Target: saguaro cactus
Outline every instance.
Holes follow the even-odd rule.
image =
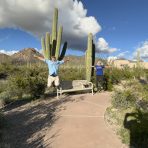
[[[140,55],[140,51],[137,51],[137,68],[140,68],[141,64],[140,66],[141,60]]]
[[[95,44],[93,42],[93,36],[91,32],[88,36],[87,49],[85,54],[85,58],[86,70],[86,80],[91,81],[91,76],[93,75],[93,71],[95,69],[91,67],[94,65],[95,61]]]
[[[47,31],[45,37],[42,37],[41,39],[41,43],[44,57],[47,59],[51,59],[51,56],[55,56],[58,60],[62,60],[64,57],[66,52],[67,46],[67,42],[64,43],[63,46],[61,53],[61,56],[60,53],[61,46],[62,40],[62,36],[63,28],[64,27],[60,26],[57,33],[58,19],[58,10],[59,9],[55,8],[53,16],[52,30],[52,34],[51,34],[48,32]]]

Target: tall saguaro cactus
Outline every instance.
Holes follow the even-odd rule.
[[[91,76],[93,75],[93,71],[95,69],[91,67],[94,65],[95,61],[95,44],[93,42],[93,36],[91,32],[88,36],[87,49],[85,54],[85,58],[86,70],[86,80],[91,81]]]
[[[52,34],[51,34],[48,32],[47,31],[45,37],[42,37],[41,39],[41,43],[44,57],[47,59],[51,59],[51,56],[55,56],[58,60],[62,60],[64,58],[66,51],[67,47],[67,43],[66,41],[63,45],[63,47],[60,55],[60,52],[62,40],[62,36],[63,28],[61,25],[58,30],[57,28],[58,24],[58,9],[56,8],[55,7],[53,16],[52,29]]]

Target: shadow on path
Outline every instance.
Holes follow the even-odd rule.
[[[47,129],[51,128],[52,126],[56,121],[59,117],[56,114],[61,105],[67,102],[71,101],[75,101],[74,97],[67,96],[59,100],[55,100],[51,98],[44,100],[33,101],[33,102],[25,104],[23,101],[21,106],[21,100],[19,103],[19,108],[18,106],[18,102],[16,108],[14,106],[9,106],[9,108],[5,108],[4,113],[5,113],[5,117],[9,125],[8,129],[7,130],[7,134],[8,138],[5,142],[11,148],[37,148],[50,147],[50,143],[46,143],[48,144],[47,146],[43,145],[43,141],[46,134]],[[52,143],[52,139],[59,134],[58,130],[57,133],[49,138]],[[83,100],[83,97],[79,98]]]

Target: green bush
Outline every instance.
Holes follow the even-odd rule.
[[[0,107],[2,107],[6,104],[10,102],[11,102],[11,98],[13,97],[12,92],[6,91],[2,91],[4,92],[0,93]]]
[[[60,79],[63,80],[81,80],[85,79],[85,68],[81,68],[77,67],[79,68],[73,67],[66,68],[62,67],[61,66],[59,73]]]
[[[46,81],[44,77],[43,76],[43,75],[40,74],[39,71],[35,71],[34,69],[30,69],[27,74],[26,81],[26,88],[25,86],[26,93],[28,93],[34,98],[38,98],[43,95],[45,90],[46,84],[47,79]]]
[[[0,80],[0,93],[1,93],[6,90],[7,86],[8,85],[6,80]]]
[[[19,73],[10,77],[8,81],[9,81],[9,86],[8,90],[9,90],[13,91],[14,97],[16,96],[20,99],[22,98],[24,94],[28,94],[33,98],[38,98],[43,95],[45,90],[46,84],[45,80],[44,73],[40,72],[40,69],[35,68],[31,67],[33,68],[26,68],[21,70],[21,73]]]
[[[130,90],[122,90],[124,91],[117,90],[119,91],[115,91],[113,96],[112,103],[113,106],[118,109],[126,109],[132,107],[136,106],[135,105],[136,100],[138,99],[134,92],[133,92]]]
[[[8,62],[6,63],[1,63],[0,66],[0,79],[6,79],[6,78],[14,73],[17,73],[19,70],[20,69],[16,66],[18,65],[14,65]]]

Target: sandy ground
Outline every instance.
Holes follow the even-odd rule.
[[[64,96],[59,100],[49,98],[44,100],[40,100],[31,102],[24,102],[20,104],[14,104],[5,109],[6,118],[10,124],[8,128],[8,139],[6,142],[8,143],[8,147],[13,148],[124,148],[124,147],[120,140],[117,136],[104,120],[104,114],[106,109],[110,104],[110,93],[104,92],[106,93],[100,93],[93,96],[89,94],[82,94],[76,95]]]

